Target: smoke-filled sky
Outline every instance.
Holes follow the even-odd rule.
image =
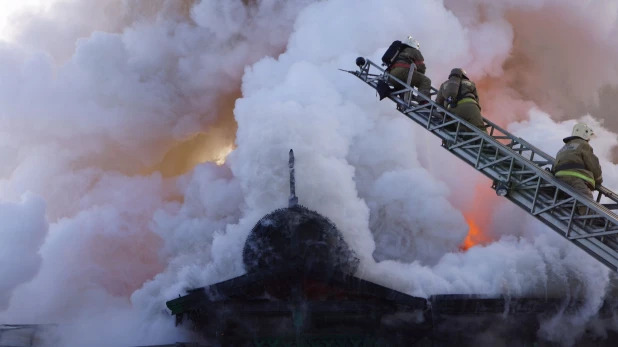
[[[618,125],[611,111],[618,89],[618,6],[615,1],[509,0],[248,0],[140,0],[55,1],[38,10],[15,12],[1,20],[8,29],[0,46],[0,323],[60,323],[59,333],[50,338],[50,345],[84,346],[162,343],[191,339],[165,311],[165,302],[191,289],[243,274],[240,252],[248,232],[262,215],[287,204],[287,153],[293,147],[297,160],[297,194],[302,204],[334,220],[362,261],[359,276],[419,297],[442,293],[471,293],[586,297],[586,305],[578,315],[547,324],[541,332],[547,337],[570,342],[583,331],[612,287],[609,270],[491,191],[489,181],[439,147],[439,141],[399,114],[388,100],[379,102],[371,89],[354,77],[338,72],[337,68],[353,69],[357,55],[377,60],[392,41],[410,35],[419,40],[433,86],[438,87],[452,67],[464,67],[479,86],[484,116],[495,120],[553,155],[581,116],[600,134],[592,143],[603,164],[606,186],[618,189],[618,175],[612,160]],[[480,226],[484,243],[460,252],[469,229],[468,220]]]

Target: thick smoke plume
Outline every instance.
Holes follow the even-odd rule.
[[[61,327],[49,344],[68,346],[132,345],[192,339],[186,331],[174,328],[164,303],[188,290],[242,274],[241,251],[249,229],[265,214],[287,204],[287,152],[293,147],[297,160],[297,193],[302,203],[333,220],[362,261],[358,276],[416,296],[446,293],[470,293],[585,298],[586,305],[578,314],[547,322],[539,334],[570,345],[593,320],[610,285],[609,271],[580,250],[489,190],[490,182],[440,148],[438,140],[396,112],[391,102],[377,102],[374,93],[354,77],[337,72],[337,68],[352,68],[357,55],[377,60],[392,40],[413,34],[420,42],[432,83],[437,88],[453,67],[464,67],[480,87],[484,115],[515,131],[519,135],[554,155],[576,119],[590,112],[595,118],[585,118],[600,135],[592,144],[603,163],[606,186],[618,189],[618,176],[611,161],[618,130],[603,111],[618,79],[617,6],[614,1],[564,1],[400,0],[285,0],[135,1],[106,0],[102,1],[56,1],[45,12],[14,15],[12,41],[0,42],[0,198],[0,243],[0,321],[10,323],[59,323]],[[473,220],[483,233],[483,244],[459,251],[469,231],[468,220]]]
[[[0,288],[0,309],[4,310],[8,307],[13,292],[18,286],[31,280],[37,273],[41,260],[38,250],[43,243],[48,226],[45,217],[45,205],[42,199],[31,194],[25,194],[19,204],[5,203],[0,204],[0,217],[1,223],[0,236],[3,241],[0,247]],[[19,259],[19,271],[15,271],[15,264]]]

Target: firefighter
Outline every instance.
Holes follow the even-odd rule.
[[[602,184],[602,170],[597,157],[593,152],[593,148],[590,146],[589,141],[594,135],[594,131],[585,123],[578,123],[574,125],[571,136],[563,139],[565,145],[558,151],[555,162],[551,171],[558,179],[571,186],[577,191],[593,200],[592,191]],[[580,215],[584,215],[586,211],[586,206],[578,206],[578,211]]]
[[[455,68],[451,70],[448,80],[443,83],[440,87],[436,97],[436,103],[445,108],[450,112],[456,115],[487,133],[481,113],[481,108],[475,83],[469,79],[465,70],[461,68]],[[464,127],[459,129],[464,131],[468,129]]]
[[[423,56],[420,51],[420,44],[411,35],[400,42],[406,46],[396,57],[393,63],[388,67],[387,72],[398,79],[404,82],[409,82],[410,87],[417,87],[418,91],[423,94],[428,98],[431,98],[430,94],[431,88],[431,80],[425,75],[426,69]],[[399,91],[405,87],[393,79],[389,78],[389,83],[394,86],[394,91]],[[419,104],[426,104],[428,101],[418,98]],[[411,67],[413,69],[410,77],[409,75]]]

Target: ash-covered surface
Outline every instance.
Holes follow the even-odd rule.
[[[349,274],[355,273],[359,264],[359,260],[354,252],[350,250],[341,233],[333,223],[325,217],[301,205],[296,205],[292,207],[279,209],[263,217],[254,227],[247,238],[243,252],[243,262],[248,273],[253,273],[261,271],[284,267],[293,267],[301,271],[314,269],[335,270]]]

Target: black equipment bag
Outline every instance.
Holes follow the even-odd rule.
[[[406,45],[401,42],[402,41],[396,40],[389,47],[384,54],[381,59],[383,63],[383,65],[387,67],[387,68],[390,67],[397,57],[401,51],[402,50],[403,50]]]

